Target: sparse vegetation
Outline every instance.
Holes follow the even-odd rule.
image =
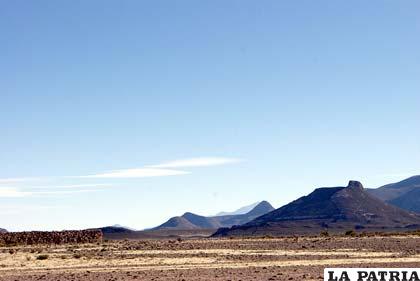
[[[349,230],[345,232],[345,236],[349,236],[353,237],[357,236],[357,233],[353,230]]]
[[[324,232],[323,230],[320,234],[320,236],[324,237],[328,237],[329,235],[329,233],[326,229]]]
[[[35,258],[38,260],[47,260],[49,257],[50,256],[46,254],[43,254],[39,255]]]
[[[257,238],[213,239],[188,239],[179,244],[176,238],[172,239],[173,243],[168,243],[168,240],[114,241],[106,245],[85,244],[60,245],[51,247],[41,246],[20,246],[11,248],[0,248],[0,267],[16,275],[18,280],[42,280],[47,281],[70,280],[97,280],[97,274],[109,274],[109,278],[100,280],[134,280],[130,277],[126,279],[126,270],[131,274],[138,274],[131,271],[147,264],[147,269],[142,274],[141,280],[151,280],[155,277],[162,276],[161,270],[162,266],[170,268],[167,278],[158,280],[194,280],[191,275],[182,275],[193,271],[198,274],[201,268],[231,265],[241,267],[242,274],[248,274],[256,280],[284,280],[264,275],[275,265],[280,265],[292,259],[295,264],[307,273],[314,268],[321,271],[331,261],[331,257],[338,260],[348,261],[350,257],[355,263],[363,262],[369,259],[372,263],[366,263],[366,267],[373,263],[380,265],[401,262],[408,257],[415,262],[419,262],[417,247],[420,238],[412,234],[420,232],[416,231],[405,233],[391,233],[387,236],[375,236],[375,232],[367,233],[357,233],[357,239],[350,236],[345,236],[345,231],[338,233],[330,230],[327,237],[321,237],[320,233],[310,236],[286,236],[282,238],[261,236]],[[26,274],[33,274],[38,278],[26,279],[17,273],[24,265]],[[320,263],[318,267],[310,266],[306,263],[308,256],[316,263]],[[226,272],[219,270],[220,280],[227,280],[230,276],[223,276]],[[43,254],[35,253],[31,254],[31,249],[42,249]],[[312,280],[303,278],[301,274],[295,276],[293,280]],[[396,234],[407,235],[404,239],[395,236]],[[111,264],[116,269],[112,272],[108,271]],[[16,250],[14,255],[9,254],[10,249]],[[361,235],[371,235],[368,240]],[[259,267],[253,268],[250,264],[254,263]],[[178,266],[182,267],[182,272],[178,271]],[[289,275],[296,271],[288,271]],[[63,268],[66,272],[62,277]],[[106,247],[106,252],[100,251]],[[262,262],[267,269],[263,269]],[[124,272],[117,269],[124,268]],[[47,277],[37,279],[43,275]],[[322,235],[326,236],[326,230]],[[16,279],[4,279],[10,281]]]

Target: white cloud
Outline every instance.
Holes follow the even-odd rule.
[[[39,180],[40,178],[31,177],[27,177],[25,178],[4,178],[0,179],[0,183],[14,183],[25,182]]]
[[[31,195],[35,196],[40,195],[49,195],[66,194],[73,194],[80,193],[93,192],[98,191],[95,189],[82,189],[84,190],[79,190],[61,191],[63,190],[57,191],[49,191],[35,192],[31,192]]]
[[[135,178],[158,177],[182,175],[190,174],[191,172],[182,170],[178,170],[178,168],[191,168],[198,167],[215,166],[231,164],[241,162],[242,160],[237,158],[215,157],[199,157],[197,158],[190,158],[171,161],[155,165],[149,165],[144,167],[138,168],[116,170],[84,176],[60,177],[27,178],[10,178],[0,179],[0,183],[15,183],[31,181],[42,179],[49,179],[62,180],[68,178],[106,178],[110,179],[115,178]],[[72,184],[74,185],[42,186],[26,186],[26,188],[35,189],[66,188],[86,188],[84,187],[94,188],[106,186],[108,184]],[[30,192],[23,192],[16,190],[11,190],[7,191],[3,190],[3,198],[7,195],[11,197],[16,197],[27,196],[31,194]]]
[[[198,157],[200,158],[195,158],[183,159],[167,162],[161,164],[155,165],[150,166],[150,167],[157,168],[180,168],[197,167],[214,166],[230,164],[237,163],[243,161],[240,159],[235,158],[213,157]]]
[[[64,206],[60,205],[60,206],[32,205],[3,205],[1,206],[0,207],[0,215],[5,215],[23,213],[34,212],[47,210],[56,209],[67,208]]]
[[[0,198],[18,198],[32,196],[54,195],[67,194],[83,193],[88,192],[93,192],[98,190],[96,189],[92,189],[74,190],[70,190],[46,191],[36,192],[28,191],[23,191],[19,189],[11,187],[1,187],[0,190]]]
[[[214,166],[230,164],[241,162],[242,160],[234,158],[212,157],[202,157],[198,158],[193,158],[176,160],[155,165],[151,165],[141,168],[118,170],[97,174],[85,176],[81,177],[88,178],[134,178],[157,177],[169,176],[182,175],[190,174],[192,172],[180,170],[176,170],[179,168],[188,168],[199,167]]]
[[[149,168],[139,168],[135,169],[131,169],[117,170],[104,173],[97,174],[85,176],[81,177],[88,178],[134,178],[157,177],[183,175],[188,174],[191,172],[176,170],[169,169]]]
[[[27,188],[34,189],[52,189],[56,188],[61,189],[71,189],[90,188],[99,188],[112,186],[111,184],[107,184],[102,183],[98,184],[82,184],[64,185],[60,185],[42,186],[32,186]]]
[[[31,192],[27,192],[21,191],[15,188],[5,187],[1,187],[0,190],[0,198],[13,198],[30,196],[31,194]]]

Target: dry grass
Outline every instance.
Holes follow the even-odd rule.
[[[36,274],[44,272],[79,272],[144,271],[214,269],[227,269],[281,267],[304,267],[361,264],[383,264],[420,263],[420,252],[410,252],[411,245],[420,245],[420,237],[397,236],[380,238],[372,237],[324,237],[310,238],[226,239],[214,240],[204,239],[185,241],[140,241],[134,242],[128,241],[99,244],[70,245],[39,247],[24,246],[20,247],[0,248],[0,276],[12,275],[17,273],[24,274]]]

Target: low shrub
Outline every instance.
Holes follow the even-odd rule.
[[[329,236],[329,232],[327,231],[322,231],[320,234],[321,237],[328,237]]]
[[[347,236],[351,236],[354,237],[358,234],[353,230],[349,230],[345,232],[346,237]]]
[[[49,258],[49,255],[45,254],[40,254],[42,255],[39,255],[35,258],[38,260],[45,260]]]

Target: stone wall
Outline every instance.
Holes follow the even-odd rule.
[[[103,238],[103,233],[99,230],[82,230],[80,231],[61,231],[43,232],[39,231],[23,232],[18,232],[0,233],[0,246],[19,245],[51,244],[62,244],[85,243],[94,243],[101,242]]]

